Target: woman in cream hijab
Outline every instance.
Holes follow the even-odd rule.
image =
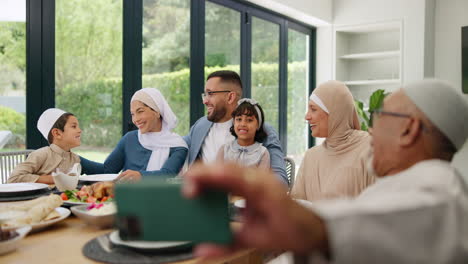
[[[172,175],[177,175],[181,169],[185,161],[188,149],[184,139],[171,131],[177,125],[177,119],[167,102],[159,90],[152,88],[145,88],[136,92],[131,99],[131,108],[132,122],[138,127],[138,131],[130,131],[120,140],[117,146],[108,157],[103,164],[92,162],[81,157],[81,161],[83,169],[83,173],[89,174],[110,173],[116,173],[123,171],[119,176],[119,180],[139,180],[143,176]]]
[[[303,160],[291,193],[294,198],[312,201],[342,197],[355,197],[376,179],[367,173],[367,161],[370,145],[370,137],[367,132],[361,131],[352,95],[347,87],[339,81],[328,81],[316,88],[310,97],[308,111],[305,118],[308,122],[312,131],[312,136],[326,138],[323,144],[312,148],[307,151]]]

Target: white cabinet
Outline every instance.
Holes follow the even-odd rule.
[[[352,92],[355,98],[367,103],[371,93],[378,89],[384,89],[389,92],[399,88],[402,81],[402,30],[401,21],[396,22],[378,23],[373,24],[346,26],[337,26],[334,31],[335,41],[335,52],[334,67],[335,79],[345,82]]]

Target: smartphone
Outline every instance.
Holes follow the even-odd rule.
[[[115,197],[117,208],[116,223],[121,239],[126,240],[167,241],[191,241],[195,243],[204,242],[211,242],[221,244],[228,244],[232,242],[233,237],[230,227],[228,193],[211,190],[204,191],[201,195],[193,199],[184,198],[181,193],[182,181],[171,179],[144,179],[136,183],[119,184],[115,185]]]

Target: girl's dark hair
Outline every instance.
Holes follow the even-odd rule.
[[[232,113],[233,120],[237,116],[245,115],[250,116],[255,116],[255,117],[259,122],[260,120],[254,105],[253,105],[248,102],[244,102],[237,106],[237,107]],[[256,131],[254,140],[258,142],[262,142],[266,139],[267,135],[265,131],[264,130],[264,114],[263,110],[259,104],[255,105],[258,107],[261,113],[262,119],[261,124],[259,124],[259,129]],[[231,134],[237,139],[237,136],[234,129],[234,121],[233,124],[230,129]]]
[[[70,116],[75,116],[71,113],[65,113],[61,115],[54,124],[49,132],[48,136],[48,140],[49,144],[52,144],[53,140],[52,129],[56,128],[62,131],[64,131],[65,126]]]

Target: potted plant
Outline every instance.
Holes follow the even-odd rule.
[[[361,130],[368,131],[368,127],[372,127],[372,119],[370,118],[373,112],[381,107],[384,99],[386,95],[390,94],[389,93],[385,93],[385,90],[381,89],[379,89],[372,93],[369,99],[368,109],[364,107],[364,103],[358,100],[355,100],[355,105],[359,118],[360,116],[361,126]]]

